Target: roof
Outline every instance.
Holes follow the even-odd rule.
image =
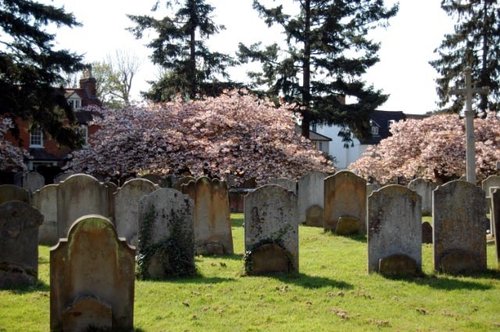
[[[364,145],[368,144],[373,145],[378,144],[381,140],[386,138],[390,136],[389,126],[392,121],[398,121],[403,120],[407,118],[403,112],[399,111],[388,111],[376,110],[371,113],[370,118],[372,122],[372,126],[374,125],[378,127],[378,135],[373,135],[368,138],[360,140],[360,143]]]
[[[309,139],[312,141],[332,141],[332,139],[331,138],[324,135],[323,135],[311,130],[309,134]]]

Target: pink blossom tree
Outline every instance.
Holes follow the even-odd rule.
[[[11,118],[0,118],[0,171],[5,171],[9,172],[14,171],[22,171],[27,169],[23,161],[25,154],[27,157],[27,151],[17,146],[13,145],[10,141],[6,139],[6,135],[9,130],[14,127],[14,123]]]
[[[405,183],[416,177],[420,177],[437,182],[443,182],[460,177],[465,174],[465,137],[463,120],[456,115],[450,114],[439,114],[420,120],[411,119],[398,122],[391,126],[392,136],[383,140],[376,146],[368,148],[361,158],[349,166],[351,170],[368,179],[373,179],[383,184],[394,182],[398,179]],[[477,177],[479,181],[496,172],[496,161],[500,160],[500,120],[494,113],[490,113],[485,119],[475,119],[476,165]]]
[[[150,173],[161,174],[178,174],[186,171],[195,176],[208,175],[226,179],[231,176],[238,184],[247,179],[255,178],[260,184],[272,177],[296,178],[312,170],[327,172],[333,172],[332,164],[324,158],[321,152],[314,150],[310,142],[295,131],[295,120],[291,104],[277,108],[269,101],[259,99],[249,94],[232,91],[215,98],[207,98],[203,100],[187,101],[176,100],[172,102],[153,104],[143,107],[136,106],[117,111],[101,110],[102,118],[96,118],[94,124],[101,128],[90,138],[90,147],[75,152],[69,168],[79,172],[86,172],[103,177],[123,179],[132,176]]]

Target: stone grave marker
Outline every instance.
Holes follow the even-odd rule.
[[[298,228],[297,217],[297,202],[295,194],[281,186],[275,185],[265,185],[250,193],[245,196],[244,219],[245,245],[245,272],[249,275],[256,275],[272,273],[279,273],[298,272],[299,268]]]
[[[56,245],[59,239],[57,220],[57,196],[58,184],[49,184],[34,192],[32,205],[44,216],[44,220],[39,229],[39,234],[38,238],[39,244],[46,245]]]
[[[230,214],[228,190],[226,183],[217,179],[210,179],[206,177],[200,177],[195,181],[191,181],[181,187],[182,192],[190,196],[194,203],[194,211],[193,215],[194,229],[195,254],[202,255],[212,255],[233,254],[233,245]]]
[[[491,215],[492,211],[491,200],[491,189],[495,187],[500,187],[500,176],[498,175],[490,175],[489,177],[482,181],[482,188],[486,194],[486,198],[489,210]],[[489,228],[492,235],[495,235],[493,225],[492,219],[490,219],[490,228]]]
[[[431,215],[432,211],[432,192],[438,185],[434,183],[420,178],[418,178],[413,180],[408,184],[408,188],[416,192],[421,196],[422,200],[422,215],[427,216]]]
[[[26,203],[21,201],[10,201],[0,204],[0,289],[29,285],[36,283],[38,276],[38,228],[43,221],[43,217],[38,210]]]
[[[138,221],[138,217],[139,202],[142,197],[160,188],[152,182],[146,179],[136,178],[125,182],[123,186],[119,188],[119,190],[115,192],[114,197],[115,224],[118,236],[126,238],[127,242],[133,245],[137,245]]]
[[[195,274],[194,249],[193,210],[194,203],[190,197],[174,189],[168,188],[161,188],[151,193],[142,197],[139,203],[139,221],[138,244],[139,257],[138,261],[139,277],[146,279],[162,279],[174,276],[189,276]]]
[[[500,231],[500,188],[495,188],[491,193],[491,206],[492,206],[490,218],[491,218],[493,225],[493,229],[495,232],[495,234],[499,234],[498,231]],[[500,269],[500,241],[496,235],[495,238],[494,236],[495,242],[497,264]]]
[[[428,222],[427,221],[422,223],[422,243],[428,244],[432,244],[433,242],[432,235],[433,237],[433,230],[432,225]]]
[[[23,187],[27,190],[32,193],[41,188],[45,185],[45,178],[39,173],[35,171],[25,173],[23,177]]]
[[[366,182],[364,179],[349,171],[340,171],[335,174],[326,178],[324,184],[324,226],[325,230],[329,230],[341,235],[347,235],[357,233],[366,234],[366,210],[367,198],[366,193],[367,189]]]
[[[191,176],[182,176],[174,183],[173,188],[179,191],[181,191],[182,186],[192,181],[196,181],[196,178]]]
[[[486,209],[485,194],[483,190],[471,183],[459,180],[455,180],[440,186],[433,192],[433,227],[434,267],[436,271],[454,274],[482,271],[486,270]]]
[[[297,194],[297,182],[294,180],[286,178],[273,178],[275,179],[270,179],[268,182],[268,184],[272,184],[279,185],[285,188],[290,191],[291,191],[295,194]]]
[[[55,176],[54,181],[55,185],[56,184],[65,180],[72,175],[76,174],[73,172],[63,172],[65,173],[61,173]]]
[[[108,206],[108,210],[107,217],[113,222],[111,223],[115,223],[115,206],[114,199],[116,191],[120,188],[113,182],[104,182],[104,186],[106,189]]]
[[[320,172],[311,172],[301,177],[298,182],[298,203],[299,223],[304,223],[310,226],[323,227],[323,215],[324,193],[324,182],[325,174]]]
[[[422,261],[421,249],[422,239],[421,216],[421,198],[417,193],[401,185],[389,185],[371,193],[368,202],[368,271],[391,275],[415,275],[420,273]]]
[[[135,249],[129,246],[124,239],[119,239],[113,225],[110,220],[98,215],[88,215],[78,219],[71,227],[66,238],[62,238],[56,247],[52,248],[50,252],[50,325],[52,331],[87,331],[91,330],[120,331],[133,331],[133,323],[135,264]]]
[[[15,200],[22,201],[26,203],[30,204],[30,192],[25,189],[15,185],[7,184],[2,184],[4,185],[0,185],[0,204],[10,201]]]

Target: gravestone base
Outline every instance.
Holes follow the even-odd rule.
[[[306,212],[306,219],[305,224],[309,226],[318,227],[323,227],[323,209],[321,206],[317,205],[312,205],[314,206],[309,207]]]
[[[260,246],[253,250],[250,254],[245,265],[247,275],[258,275],[274,273],[288,273],[292,271],[292,263],[288,254],[287,251],[277,244],[273,243],[268,243]]]
[[[0,289],[13,288],[32,285],[36,283],[37,279],[36,271],[31,271],[20,266],[12,264],[4,263],[0,263]]]
[[[416,261],[410,257],[406,255],[402,254],[396,254],[383,258],[379,259],[379,273],[390,276],[407,276],[412,275],[414,276],[420,273]]]
[[[349,216],[343,216],[338,218],[338,221],[335,228],[335,233],[339,235],[349,235],[358,234],[360,231],[360,222],[357,218]]]
[[[228,253],[220,242],[207,242],[209,243],[198,244],[195,250],[196,255],[223,255]]]
[[[462,250],[451,250],[445,253],[444,253],[440,260],[439,272],[451,274],[463,274],[473,272],[480,272],[486,270],[486,266],[483,266],[480,261],[479,256],[473,253]]]
[[[422,223],[422,243],[428,244],[432,244],[433,242],[433,233],[432,224],[431,226],[429,222],[426,222]]]
[[[112,308],[106,304],[93,297],[83,297],[77,299],[72,305],[63,312],[62,321],[63,331],[85,332],[86,331],[112,331]]]

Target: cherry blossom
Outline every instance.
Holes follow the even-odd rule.
[[[9,130],[15,126],[11,118],[6,117],[4,118],[0,118],[0,170],[9,172],[16,171],[25,171],[26,167],[23,161],[24,157],[28,156],[28,152],[21,148],[12,144],[9,140],[6,139],[6,135]]]

